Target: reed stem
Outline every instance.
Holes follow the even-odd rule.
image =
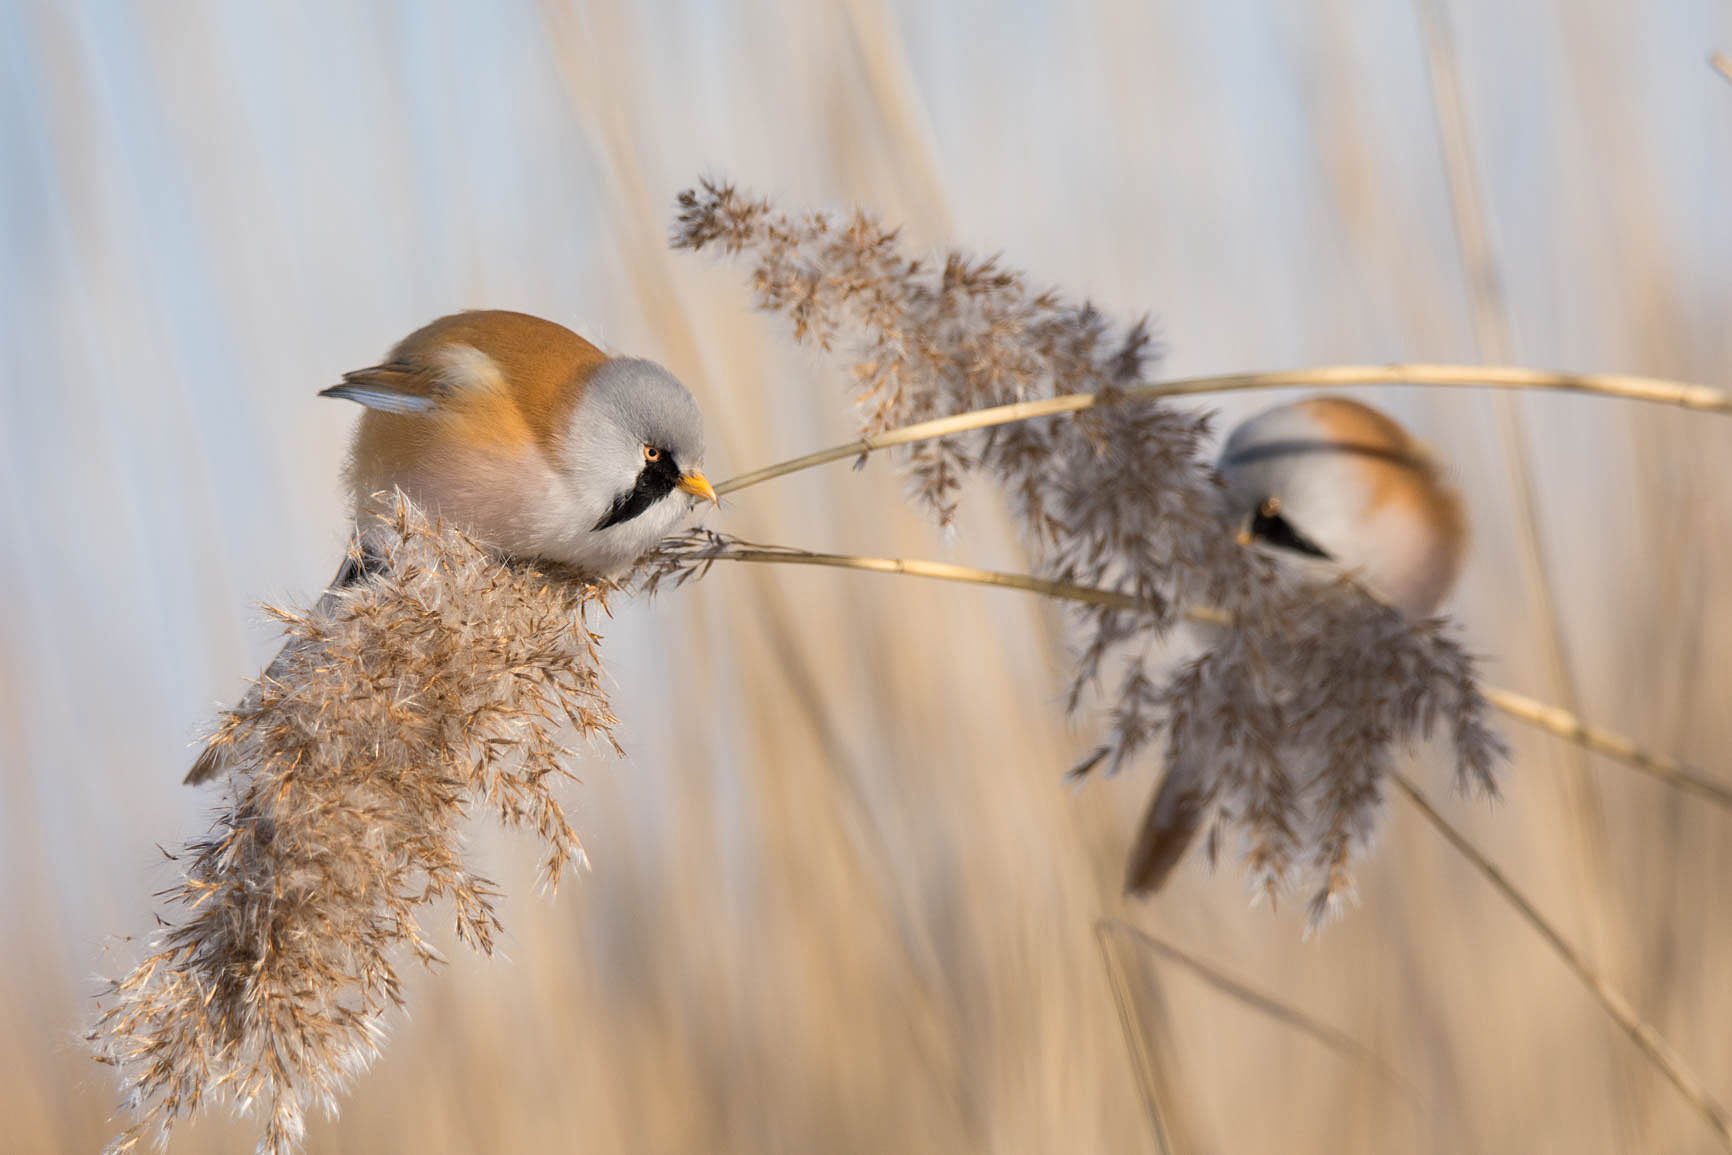
[[[1030,575],[988,570],[931,560],[818,553],[783,547],[739,544],[705,558],[749,563],[815,566],[911,576],[956,583],[1014,589],[1062,600],[1133,610],[1145,608],[1137,599],[1116,591],[1047,580]],[[1503,688],[1482,684],[1479,691],[1488,703],[1507,716],[1652,777],[1672,787],[1732,810],[1732,788],[1669,756],[1650,752],[1618,732],[1589,724],[1574,713]],[[1200,606],[1187,612],[1192,619],[1219,624],[1225,619],[1219,611]]]
[[[1033,419],[1083,411],[1107,400],[1145,400],[1280,387],[1337,388],[1390,384],[1499,389],[1528,389],[1593,394],[1732,415],[1732,395],[1704,385],[1640,376],[1562,373],[1517,367],[1405,363],[1379,365],[1349,365],[1193,378],[1128,387],[1109,395],[1088,393],[1065,395],[971,411],[881,432],[733,477],[715,487],[724,496],[761,483],[843,459],[864,457],[885,449]]]

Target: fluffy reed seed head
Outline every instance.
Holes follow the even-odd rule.
[[[362,529],[383,573],[358,586],[328,594],[309,612],[273,610],[290,637],[283,658],[221,722],[211,741],[230,745],[231,774],[212,830],[170,855],[182,867],[150,956],[109,987],[89,1039],[99,1059],[116,1066],[133,1123],[109,1150],[129,1151],[214,1100],[263,1118],[260,1152],[283,1155],[299,1145],[309,1105],[334,1113],[337,1096],[381,1051],[387,1012],[404,1001],[397,967],[405,957],[430,965],[440,960],[416,921],[421,907],[448,898],[461,940],[489,954],[498,931],[497,890],[462,857],[460,825],[477,808],[536,834],[546,852],[541,871],[550,887],[584,854],[552,787],[569,772],[566,730],[617,749],[590,613],[605,609],[605,589],[547,569],[503,562],[464,535],[431,522],[399,496],[389,515]]]
[[[672,244],[746,259],[759,307],[790,319],[796,341],[847,349],[865,435],[970,410],[1072,393],[1097,393],[1110,401],[1071,416],[1051,417],[914,444],[898,451],[913,499],[946,525],[954,518],[963,477],[978,471],[998,480],[1043,578],[1126,593],[1141,610],[1092,605],[1078,609],[1070,708],[1103,694],[1108,722],[1104,743],[1076,769],[1119,769],[1163,739],[1167,777],[1162,793],[1193,831],[1208,826],[1212,848],[1229,828],[1241,833],[1250,883],[1269,898],[1309,878],[1313,927],[1351,892],[1350,862],[1369,845],[1393,751],[1447,720],[1457,753],[1459,784],[1490,792],[1504,751],[1473,679],[1473,662],[1441,621],[1413,622],[1373,599],[1353,581],[1299,581],[1258,551],[1237,544],[1208,458],[1209,418],[1148,401],[1110,400],[1116,392],[1147,382],[1156,354],[1146,321],[1117,327],[1092,305],[1029,286],[1021,272],[955,251],[929,262],[903,253],[896,234],[868,215],[789,214],[724,182],[708,181],[680,196]],[[1202,656],[1182,664],[1163,660],[1165,638],[1184,610],[1220,610],[1227,624],[1204,631]],[[719,547],[694,536],[682,548],[664,553],[653,572],[659,583],[700,573]]]

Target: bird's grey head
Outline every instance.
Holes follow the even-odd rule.
[[[1452,586],[1466,547],[1466,524],[1458,499],[1422,446],[1388,415],[1349,399],[1323,396],[1279,406],[1248,420],[1229,435],[1216,468],[1224,484],[1227,512],[1242,538],[1274,551],[1296,570],[1318,576],[1348,571],[1386,601],[1415,618],[1432,614]]]
[[[704,451],[703,421],[698,406],[685,386],[661,366],[647,360],[615,357],[593,371],[572,414],[561,463],[575,493],[581,495],[582,506],[568,531],[575,535],[572,561],[594,574],[609,575],[629,566],[671,530],[698,500],[715,498],[700,470]]]
[[[1307,412],[1294,404],[1270,410],[1234,428],[1223,447],[1216,468],[1223,483],[1226,514],[1242,538],[1261,542],[1305,566],[1332,560],[1335,551],[1318,539],[1320,529],[1335,529],[1334,518],[1326,518],[1324,526],[1317,525],[1316,510],[1335,504],[1329,472],[1313,473],[1311,467],[1325,462],[1331,447],[1320,438]]]

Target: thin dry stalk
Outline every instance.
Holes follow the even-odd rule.
[[[1645,750],[1624,735],[1590,724],[1572,712],[1499,687],[1482,685],[1481,692],[1492,705],[1506,715],[1541,729],[1589,751],[1607,756],[1617,763],[1653,777],[1670,786],[1728,809],[1732,809],[1732,788],[1708,777],[1701,771],[1669,756]]]
[[[1434,105],[1455,221],[1455,230],[1479,354],[1489,361],[1507,361],[1513,356],[1507,296],[1486,219],[1456,52],[1443,0],[1417,0],[1433,91]],[[1537,622],[1549,678],[1566,711],[1580,711],[1579,693],[1565,646],[1562,619],[1540,533],[1536,481],[1528,452],[1526,423],[1517,398],[1501,393],[1492,399],[1518,532],[1521,566],[1530,600],[1539,607]],[[1597,953],[1604,955],[1613,949],[1606,922],[1606,907],[1612,896],[1602,806],[1587,772],[1586,756],[1578,752],[1562,785],[1575,830],[1576,852],[1584,877],[1594,881],[1587,906]]]
[[[1131,1058],[1133,1074],[1145,1109],[1156,1151],[1163,1155],[1176,1155],[1162,1104],[1166,1097],[1167,1082],[1146,1032],[1142,1028],[1136,1009],[1136,1001],[1123,967],[1112,950],[1111,935],[1107,919],[1096,923],[1096,938],[1119,1020],[1122,1035]]]
[[[841,6],[865,74],[866,81],[889,134],[894,138],[896,156],[903,162],[897,172],[911,176],[921,192],[936,231],[942,236],[954,232],[954,217],[944,185],[936,137],[919,97],[911,66],[885,0],[845,0]]]
[[[1348,1035],[1226,973],[1218,967],[1144,930],[1118,919],[1100,919],[1096,925],[1098,936],[1114,935],[1184,969],[1232,999],[1290,1028],[1348,1059],[1364,1064],[1401,1091],[1404,1097],[1413,1098],[1414,1089],[1392,1066],[1371,1049]]]
[[[1612,1019],[1625,1031],[1654,1066],[1671,1082],[1694,1111],[1714,1130],[1725,1148],[1732,1151],[1732,1120],[1698,1077],[1658,1031],[1644,1021],[1627,999],[1595,970],[1589,962],[1494,864],[1439,812],[1412,781],[1397,771],[1390,778],[1434,829],[1480,873],[1565,964]]]
[[[701,563],[718,561],[815,566],[921,577],[942,581],[1021,590],[1057,599],[1132,611],[1147,608],[1130,596],[1109,590],[1051,581],[1032,576],[919,559],[817,553],[794,548],[741,543],[725,538],[723,549],[706,548]],[[1647,750],[1626,736],[1588,723],[1571,712],[1506,689],[1482,683],[1478,691],[1488,704],[1508,716],[1721,807],[1732,809],[1732,787],[1715,781],[1701,771],[1671,757]],[[1193,607],[1186,612],[1192,620],[1217,626],[1226,624],[1226,616],[1208,607]]]
[[[1565,373],[1511,366],[1393,363],[1381,365],[1346,365],[1183,379],[1124,388],[1111,395],[1071,393],[1035,401],[1007,404],[889,429],[730,478],[715,487],[723,495],[840,460],[862,460],[874,452],[1055,415],[1076,413],[1113,400],[1153,400],[1258,389],[1291,388],[1334,388],[1388,385],[1553,391],[1603,396],[1732,415],[1732,395],[1706,385],[1630,375]]]
[[[1418,0],[1417,5],[1433,90],[1435,112],[1451,200],[1456,235],[1479,354],[1485,360],[1504,363],[1513,357],[1507,297],[1486,220],[1453,39],[1442,0]],[[1530,597],[1540,608],[1539,624],[1549,672],[1567,709],[1579,710],[1578,696],[1564,646],[1561,619],[1540,538],[1535,481],[1527,447],[1526,426],[1517,396],[1500,392],[1491,398],[1499,426],[1500,442],[1518,526],[1523,572]],[[1572,802],[1586,840],[1603,842],[1597,800],[1589,793],[1577,798],[1572,790]],[[1586,769],[1578,759],[1576,770]]]
[[[605,589],[524,565],[507,565],[464,536],[431,523],[399,497],[393,515],[365,528],[370,580],[327,596],[310,612],[274,611],[291,637],[281,659],[219,726],[210,742],[225,746],[230,775],[213,829],[169,856],[183,867],[149,956],[108,988],[90,1040],[98,1059],[117,1067],[133,1124],[109,1148],[128,1152],[214,1101],[262,1118],[261,1153],[284,1155],[299,1145],[310,1106],[334,1113],[340,1092],[381,1052],[388,1013],[404,1001],[398,968],[406,957],[430,966],[441,959],[417,921],[424,906],[449,899],[459,939],[488,954],[501,927],[494,908],[499,892],[462,854],[461,826],[477,809],[536,834],[544,850],[541,875],[551,889],[584,852],[552,788],[569,775],[565,731],[616,750],[595,635],[585,620],[605,607]]]
[[[1444,0],[1416,0],[1460,256],[1479,357],[1499,363],[1513,358],[1509,306],[1502,272],[1491,240],[1456,50]],[[1519,397],[1498,393],[1491,398],[1507,480],[1506,490],[1515,516],[1522,573],[1530,604],[1536,606],[1540,644],[1552,689],[1566,711],[1581,712],[1580,694],[1566,645],[1563,622],[1550,565],[1541,540],[1537,483],[1528,448],[1527,425]],[[1610,924],[1616,899],[1602,803],[1583,748],[1575,746],[1560,784],[1572,833],[1571,840],[1580,872],[1590,948],[1603,966],[1622,973],[1626,964]],[[1627,1120],[1633,1111],[1628,1077],[1615,1084],[1619,1118]],[[1625,1143],[1637,1143],[1637,1137],[1625,1131]]]
[[[1022,574],[994,571],[930,560],[819,553],[786,547],[739,543],[724,538],[725,546],[721,551],[704,553],[702,561],[723,560],[839,568],[922,577],[945,581],[1023,590],[1059,599],[1112,608],[1136,611],[1150,608],[1134,597],[1109,590],[1078,586]]]
[[[1442,0],[1417,0],[1416,5],[1426,55],[1439,138],[1450,195],[1457,241],[1472,314],[1475,339],[1483,356],[1492,361],[1508,360],[1511,351],[1506,294],[1486,222],[1455,50]]]
[[[1710,64],[1717,72],[1728,80],[1732,82],[1732,55],[1722,51],[1714,53],[1710,59]]]

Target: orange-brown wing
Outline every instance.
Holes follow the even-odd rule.
[[[532,438],[545,449],[552,449],[566,428],[571,412],[588,377],[608,359],[607,354],[567,327],[527,314],[498,310],[463,312],[436,321],[404,342],[393,354],[393,360],[401,359],[413,349],[415,362],[427,359],[421,350],[428,345],[464,344],[480,351],[496,366],[502,378],[508,382],[512,407]]]
[[[342,382],[320,394],[352,400],[379,412],[407,415],[433,413],[448,399],[480,419],[482,437],[502,432],[492,426],[509,425],[512,436],[521,428],[547,449],[560,435],[585,381],[608,357],[599,348],[565,327],[527,314],[491,310],[456,313],[433,321],[400,342],[386,363],[345,374]],[[466,384],[487,386],[465,391]]]

